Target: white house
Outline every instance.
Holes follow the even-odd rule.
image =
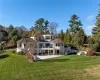
[[[33,37],[27,38],[23,38],[17,42],[17,52],[28,52],[26,51],[31,50],[31,53],[35,53],[37,55],[55,55],[64,54],[64,43],[63,42],[60,38],[59,39],[57,35],[47,34],[42,34],[39,32],[37,32]]]

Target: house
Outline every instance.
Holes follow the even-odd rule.
[[[49,34],[42,34],[39,32],[37,32],[33,37],[27,38],[22,38],[21,40],[17,41],[17,52],[24,52],[31,51],[31,53],[35,53],[37,55],[55,55],[64,54],[64,45],[63,41],[59,38],[58,37],[57,35]]]

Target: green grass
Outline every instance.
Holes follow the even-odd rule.
[[[91,66],[96,65],[100,65],[100,56],[91,56],[93,57],[85,56],[76,56],[78,55],[63,56],[58,58],[50,59],[42,61],[32,62],[34,63],[29,63],[27,59],[24,56],[13,54],[9,51],[10,52],[5,52],[1,54],[0,55],[5,55],[3,59],[2,57],[0,60],[0,80],[98,80],[100,79],[95,76],[92,76],[92,75],[85,71],[85,69],[90,67]]]

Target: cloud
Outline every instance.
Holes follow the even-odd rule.
[[[87,35],[91,35],[93,27],[95,27],[95,25],[89,25],[91,26],[87,26],[85,30],[85,31]]]
[[[93,21],[94,20],[94,16],[93,15],[89,15],[88,17],[87,15],[87,20],[89,21]]]

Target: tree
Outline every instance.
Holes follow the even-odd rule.
[[[13,24],[12,26],[11,24],[8,28],[8,33],[10,33],[14,28]]]
[[[13,29],[9,34],[9,39],[13,41],[17,41],[19,36],[16,34],[18,33],[16,29]]]
[[[81,36],[83,39],[84,32],[80,26],[82,26],[81,20],[79,20],[79,17],[75,14],[74,13],[71,17],[71,19],[69,21],[70,25],[69,23],[70,28],[70,32],[72,39],[71,40],[71,44],[77,47],[79,45],[83,43],[83,42],[82,38],[81,40],[79,36]],[[81,41],[82,39],[82,43]]]
[[[96,50],[96,47],[94,45],[95,41],[93,36],[88,36],[88,45],[89,43],[88,47],[92,49]]]
[[[4,30],[4,26],[0,25],[0,30]]]
[[[75,14],[74,13],[71,17],[71,19],[69,21],[70,25],[69,23],[71,33],[73,34],[78,33],[76,32],[80,30],[80,26],[82,26],[81,20],[79,20],[79,17]]]
[[[58,24],[56,22],[52,22],[48,24],[48,29],[50,33],[51,34],[52,34],[56,35],[57,31]]]
[[[8,33],[4,30],[0,30],[0,42],[3,41],[7,41],[8,37]]]
[[[18,33],[17,33],[20,39],[21,38],[26,36],[27,38],[28,35],[28,30],[23,26],[19,26],[17,27],[16,28],[16,29]]]
[[[62,39],[60,40],[64,40],[64,33],[62,29],[59,34],[59,37]]]
[[[75,34],[74,39],[74,45],[79,47],[85,43],[85,34],[83,29],[82,28]]]
[[[46,32],[47,31],[47,27],[49,26],[47,26],[49,23],[49,21],[44,19],[45,18],[39,18],[35,23],[35,25],[36,29],[41,31]]]
[[[19,33],[17,29],[18,28],[16,28],[12,25],[11,24],[8,28],[8,40],[11,40],[15,42],[19,39],[19,34],[18,36]],[[21,33],[20,36],[22,35]]]
[[[0,43],[2,41],[6,41],[8,38],[8,34],[5,30],[4,26],[0,25]]]
[[[30,36],[34,36],[35,32],[33,25],[30,29],[29,34]]]
[[[99,4],[99,10],[97,16],[96,16],[96,23],[95,23],[95,27],[93,28],[92,33],[94,38],[95,38],[95,43],[93,44],[94,45],[96,46],[97,45],[97,47],[95,48],[100,49],[100,4]],[[98,44],[98,45],[97,44]]]
[[[67,28],[65,35],[64,36],[64,43],[67,44],[71,44],[71,37],[70,32]]]
[[[48,30],[48,26],[49,22],[50,21],[46,20],[44,22],[45,26],[44,24],[44,32],[47,32]]]

